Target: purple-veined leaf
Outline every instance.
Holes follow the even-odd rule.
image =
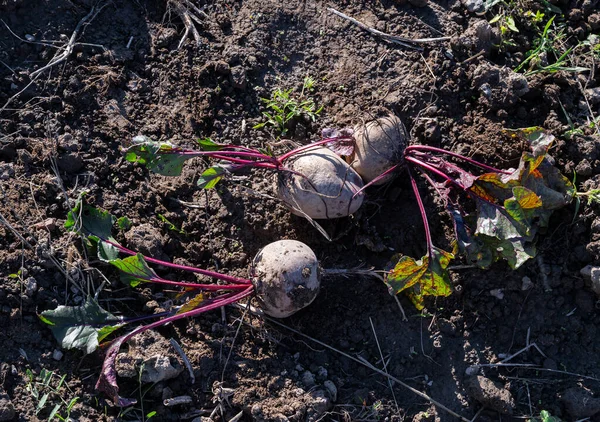
[[[339,156],[351,156],[354,152],[355,142],[352,137],[354,131],[350,128],[337,129],[331,128],[326,128],[322,130],[322,138],[326,139],[331,138],[331,141],[324,144],[324,146],[331,150]]]
[[[135,287],[142,283],[151,281],[159,278],[155,271],[151,268],[148,265],[142,254],[138,253],[137,255],[131,256],[122,259],[118,258],[112,260],[109,262],[121,271],[121,280],[125,283],[129,284],[131,287]]]
[[[136,399],[122,398],[119,394],[119,388],[117,382],[117,375],[115,362],[120,348],[124,342],[139,332],[143,331],[146,327],[142,326],[135,330],[114,340],[106,351],[105,356],[100,375],[95,387],[99,391],[103,392],[109,396],[115,405],[122,407],[130,406],[138,402]]]

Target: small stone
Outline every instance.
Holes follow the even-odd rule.
[[[487,408],[494,410],[502,414],[512,415],[515,408],[515,401],[511,394],[507,389],[498,386],[491,380],[482,376],[475,376],[466,380],[465,385],[467,393],[475,400]]]
[[[57,349],[56,348],[53,352],[52,357],[54,360],[59,361],[63,358],[64,355],[63,352]]]
[[[469,12],[474,13],[480,15],[480,14],[484,14],[485,12],[484,0],[461,0],[461,2],[466,8]]]
[[[11,178],[15,175],[14,164],[12,163],[4,163],[0,164],[0,180],[8,180]]]
[[[327,369],[321,366],[319,366],[317,370],[317,377],[321,379],[326,379],[328,375],[328,373]]]
[[[35,37],[34,36],[30,34],[26,34],[25,37],[26,40],[31,42],[35,41]]]
[[[524,276],[522,279],[522,285],[521,287],[522,291],[526,291],[529,290],[534,287],[534,283],[532,281],[528,276]]]
[[[600,266],[587,265],[587,266],[580,270],[580,273],[584,279],[591,281],[591,287],[594,292],[600,296]]]
[[[491,290],[490,291],[490,295],[497,298],[497,299],[501,300],[504,298],[504,294],[503,289],[493,289]]]
[[[306,422],[314,422],[318,421],[322,419],[324,414],[329,410],[331,406],[331,402],[324,390],[316,390],[309,393],[312,400],[309,404],[310,407],[307,411],[307,415]]]
[[[24,282],[25,292],[26,296],[30,297],[30,298],[34,295],[38,288],[37,282],[35,278],[33,277],[28,277]]]
[[[301,382],[308,388],[309,388],[315,385],[315,383],[316,383],[314,374],[309,371],[305,371],[302,375]]]
[[[183,371],[183,367],[179,366],[177,368],[172,365],[168,356],[156,355],[148,359],[144,364],[142,372],[141,381],[148,383],[156,383],[165,380],[175,378]]]
[[[338,391],[336,385],[330,380],[326,380],[323,384],[323,385],[329,394],[330,398],[334,403],[337,399],[337,395]]]
[[[600,398],[594,398],[588,390],[581,388],[570,388],[563,393],[560,399],[564,406],[566,411],[572,420],[578,420],[591,417],[599,413],[600,413]]]
[[[465,373],[467,376],[471,376],[476,375],[479,373],[480,369],[480,367],[475,365],[472,365],[466,368]]]
[[[56,219],[54,218],[49,218],[41,222],[35,224],[31,227],[37,229],[42,228],[47,230],[52,231],[56,228]]]
[[[165,399],[163,402],[164,406],[168,407],[187,404],[191,404],[193,401],[191,396],[183,395],[185,396],[180,396],[168,399]]]

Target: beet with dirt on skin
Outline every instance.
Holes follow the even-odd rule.
[[[285,164],[290,171],[279,173],[276,185],[277,196],[287,205],[294,214],[315,219],[327,219],[344,217],[353,214],[362,204],[364,197],[363,192],[356,195],[364,185],[360,176],[338,155],[329,149],[322,147],[317,147],[294,155],[286,159]]]
[[[349,160],[352,167],[362,178],[365,183],[371,182],[393,167],[397,166],[402,163],[404,151],[408,144],[408,135],[404,125],[399,118],[393,115],[389,115],[369,122],[355,128],[354,133],[356,144],[354,154]],[[373,185],[380,185],[389,181],[394,177],[391,172],[373,183]]]
[[[304,243],[294,240],[281,240],[269,244],[256,255],[251,265],[249,272],[261,308],[265,314],[278,318],[284,318],[292,315],[312,303],[319,293],[321,277],[321,272],[317,258],[313,251]]]

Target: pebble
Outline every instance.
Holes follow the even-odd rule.
[[[528,276],[524,276],[522,279],[522,285],[521,287],[522,291],[526,291],[529,290],[534,287],[534,283],[532,281]]]
[[[30,298],[34,295],[38,288],[37,282],[35,278],[33,277],[28,277],[24,282],[25,292],[26,296],[30,297]]]
[[[587,98],[589,102],[593,105],[595,105],[600,103],[600,87],[596,87],[594,88],[586,89],[585,92]]]
[[[330,380],[326,380],[323,384],[323,385],[328,392],[331,399],[334,403],[337,399],[337,395],[338,391],[336,385]]]
[[[474,13],[480,15],[485,13],[486,12],[484,2],[484,0],[461,0],[461,3],[466,7],[469,12]]]
[[[303,384],[308,388],[309,388],[315,385],[315,383],[316,383],[314,374],[309,371],[305,371],[302,375],[301,379]]]
[[[15,175],[14,164],[12,163],[2,163],[0,166],[0,179],[3,180],[8,180],[14,176]]]
[[[490,291],[490,295],[497,298],[497,299],[501,300],[504,298],[504,294],[503,289],[493,289],[491,290]]]
[[[64,355],[63,352],[57,349],[56,348],[53,352],[52,357],[54,360],[59,361],[63,358]]]
[[[600,266],[595,266],[589,265],[580,270],[580,273],[584,279],[591,281],[592,289],[599,297],[600,295]]]
[[[183,395],[185,396],[180,396],[168,399],[165,399],[163,402],[164,406],[168,407],[186,404],[191,404],[193,401],[191,396]]]

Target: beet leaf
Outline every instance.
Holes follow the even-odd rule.
[[[392,259],[393,267],[386,275],[385,281],[389,288],[392,294],[398,294],[404,292],[409,298],[418,310],[424,309],[424,296],[448,296],[452,293],[452,289],[447,268],[454,255],[435,247],[432,247],[432,253],[424,256],[420,260],[416,260],[408,256],[396,257]]]
[[[117,317],[108,312],[100,307],[96,301],[90,298],[81,306],[59,306],[55,309],[42,312],[39,316],[40,320],[49,325],[54,336],[59,342],[63,348],[68,349],[76,348],[82,350],[87,354],[92,353],[97,348],[99,343],[111,333],[122,326],[124,323],[123,318]]]

